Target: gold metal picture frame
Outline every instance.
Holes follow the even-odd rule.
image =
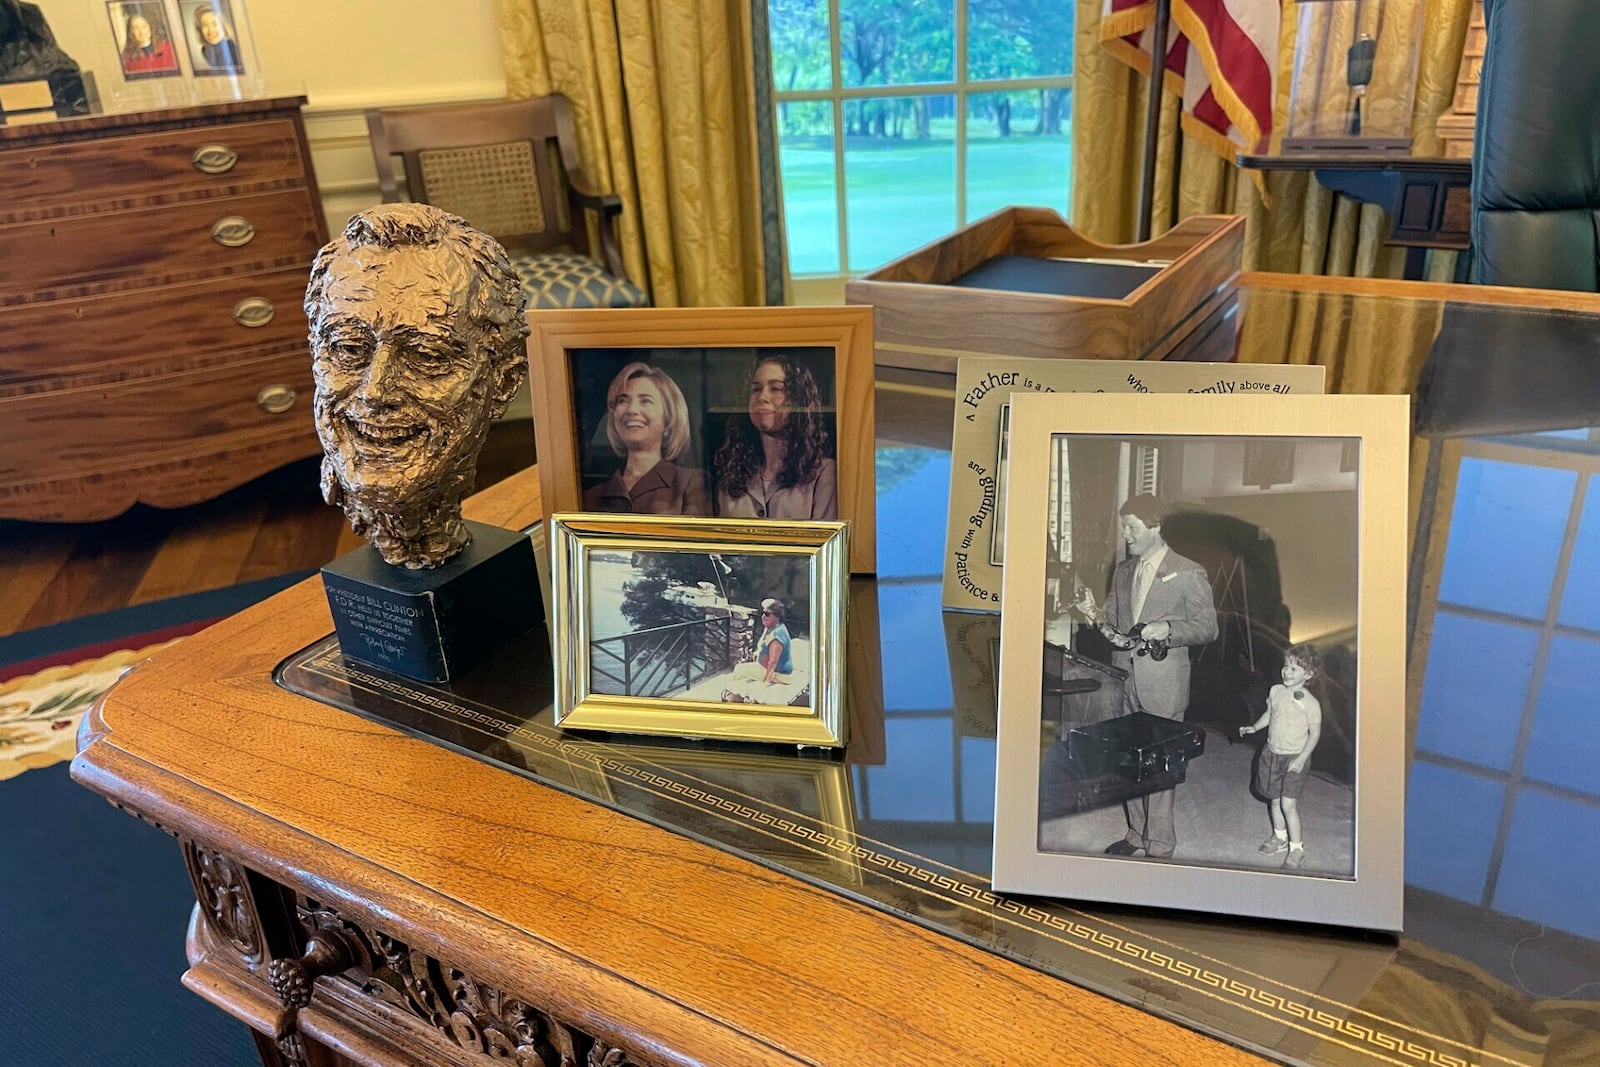
[[[1401,929],[1404,881],[1406,528],[1409,422],[1405,396],[1041,395],[1012,397],[1000,663],[993,884],[996,890],[1396,931]],[[1263,445],[1294,447],[1298,458],[1286,481],[1251,479],[1247,454]]]
[[[552,516],[552,643],[555,689],[554,722],[562,728],[840,748],[849,740],[844,704],[849,528],[845,523],[753,522],[744,520],[568,513]]]
[[[851,523],[849,574],[875,574],[875,490],[872,308],[864,307],[717,308],[540,310],[529,314],[530,379],[543,498],[550,511],[634,511],[795,521],[827,520]],[[659,382],[650,386],[671,420],[688,426],[687,438],[676,440],[669,424],[653,471],[661,476],[621,488],[623,441],[609,423],[621,379],[643,364]],[[791,439],[788,454],[809,456],[804,472],[785,467],[770,484],[765,471],[751,473],[752,457],[776,432],[756,429],[754,387],[765,365],[781,358],[796,366],[787,382],[788,402],[777,417],[798,437],[801,416],[809,429],[805,447]],[[740,448],[740,434],[761,442]]]

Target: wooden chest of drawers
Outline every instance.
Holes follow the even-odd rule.
[[[318,450],[310,415],[310,365],[301,303],[311,258],[328,237],[300,113],[303,98],[279,98],[0,128],[0,518],[83,522],[111,517],[140,502],[167,508],[195,503]]]

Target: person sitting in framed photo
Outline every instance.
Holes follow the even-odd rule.
[[[713,459],[717,490],[717,515],[732,517],[833,521],[838,513],[836,467],[814,377],[801,363],[783,354],[761,357],[752,369],[747,388],[747,411],[730,419],[725,436]]]
[[[738,664],[734,670],[735,680],[767,686],[787,685],[794,680],[794,667],[792,655],[792,639],[785,622],[786,607],[783,602],[771,598],[764,600],[760,619],[762,630],[756,641],[756,649],[753,661]],[[760,702],[757,697],[731,689],[725,689],[722,694],[723,702],[742,703]]]
[[[624,462],[607,481],[590,487],[583,494],[583,510],[594,512],[710,516],[711,502],[704,470],[678,467],[675,462],[690,447],[691,427],[687,403],[678,384],[662,368],[635,361],[624,366],[608,385],[604,428],[612,450]]]

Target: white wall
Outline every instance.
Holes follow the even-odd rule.
[[[379,201],[378,187],[363,115],[366,108],[499,98],[506,93],[495,0],[231,0],[235,7],[246,3],[261,65],[272,93],[307,95],[306,123],[330,229],[339,228],[352,212]],[[42,0],[41,6],[61,46],[86,70],[101,66],[101,35],[110,33],[102,0]]]

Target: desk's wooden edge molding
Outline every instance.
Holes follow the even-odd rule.
[[[1543,310],[1572,311],[1600,314],[1600,294],[1561,290],[1547,290],[1513,287],[1399,280],[1391,278],[1366,278],[1288,274],[1269,272],[1245,272],[1239,276],[1238,284],[1243,288],[1372,297],[1385,297],[1469,304],[1511,306]]]
[[[336,887],[305,874],[309,865],[297,862],[318,844],[302,831],[275,821],[252,842],[239,834],[250,813],[190,782],[121,750],[98,721],[71,767],[73,778],[123,809],[177,837],[183,847],[222,856],[240,873],[256,914],[285,903],[290,894],[304,895],[369,938],[396,940],[435,963],[449,954],[420,916],[443,929],[474,934],[473,954],[487,959],[504,924],[455,901],[422,896],[420,887],[407,885],[404,898],[383,869],[342,854],[341,884]],[[537,948],[495,970],[467,976],[476,984],[504,991],[604,1051],[585,1067],[686,1067],[706,1061],[733,1064],[789,1064],[798,1062],[774,1046],[612,972],[598,968],[532,932],[522,932]],[[264,978],[268,965],[303,947],[303,929],[295,945],[271,945],[255,963],[232,947],[203,956],[204,967],[184,984],[201,994],[236,988],[246,974],[253,999],[271,998]],[[285,1067],[302,1067],[298,1027],[290,1020],[280,1023],[275,1043]],[[210,833],[204,836],[171,830],[200,808],[208,811]],[[199,911],[213,947],[227,943],[198,886]],[[262,901],[262,883],[276,887],[284,900]],[[233,978],[222,983],[216,973],[224,958]],[[380,916],[364,901],[375,898],[387,902]],[[230,1013],[239,1013],[240,1004],[214,1001]],[[258,1003],[244,1018],[266,1018]],[[318,983],[313,1001],[323,996],[323,983]],[[583,1061],[561,1059],[559,1067]]]

